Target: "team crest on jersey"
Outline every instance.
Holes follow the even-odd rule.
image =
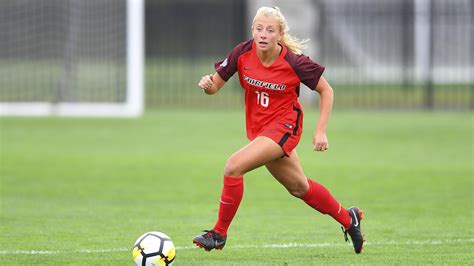
[[[226,67],[228,62],[227,59],[227,58],[219,65],[222,67]]]
[[[286,85],[284,84],[279,84],[271,83],[264,81],[257,80],[244,75],[243,77],[246,82],[250,85],[267,89],[276,90],[281,91],[286,89]]]

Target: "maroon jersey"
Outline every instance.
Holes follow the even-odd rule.
[[[298,55],[290,51],[283,47],[279,56],[272,65],[267,67],[262,64],[257,55],[256,50],[254,39],[238,44],[229,54],[226,59],[215,64],[216,71],[225,82],[238,70],[240,83],[245,93],[246,126],[247,132],[247,137],[252,140],[267,126],[273,122],[283,119],[289,119],[294,121],[283,122],[293,135],[300,135],[302,130],[302,116],[301,107],[298,101],[300,82],[314,90],[324,70],[324,67],[314,62],[304,55]]]

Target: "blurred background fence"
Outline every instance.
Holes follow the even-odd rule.
[[[326,66],[325,76],[333,86],[336,94],[336,108],[347,109],[351,108],[414,109],[426,108],[447,109],[472,109],[474,105],[473,44],[472,40],[473,26],[473,2],[468,0],[436,0],[432,1],[402,0],[381,0],[255,1],[182,1],[150,1],[146,5],[147,85],[147,106],[239,106],[242,102],[234,100],[241,95],[238,83],[235,78],[229,86],[224,88],[220,96],[212,99],[203,99],[195,88],[201,75],[212,72],[213,63],[223,58],[238,43],[251,37],[250,24],[257,8],[262,5],[278,5],[288,20],[292,30],[299,38],[310,38],[309,48],[305,52],[314,60]],[[310,102],[318,99],[305,91],[303,101]]]
[[[317,62],[326,66],[325,76],[333,86],[336,94],[335,109],[417,109],[470,110],[474,109],[473,0],[297,0],[291,1],[271,0],[145,0],[145,98],[146,108],[237,108],[242,106],[242,93],[236,77],[216,96],[205,98],[196,85],[202,75],[213,72],[213,63],[224,58],[237,43],[251,38],[250,25],[257,8],[263,5],[278,5],[289,22],[291,30],[297,37],[310,40],[308,49],[303,52]],[[92,0],[3,0],[0,4],[0,102],[51,100],[75,101],[79,99],[108,99],[112,101],[122,101],[126,82],[125,67],[125,1]],[[317,94],[302,89],[302,102],[309,103],[317,102]]]

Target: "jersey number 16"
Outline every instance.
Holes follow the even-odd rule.
[[[260,105],[264,107],[268,107],[269,103],[269,94],[267,92],[263,92],[255,91],[255,92],[257,95],[257,105]]]

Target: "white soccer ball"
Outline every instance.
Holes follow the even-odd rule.
[[[142,266],[168,265],[172,265],[173,260],[175,259],[176,253],[175,247],[170,237],[161,232],[153,231],[144,234],[139,237],[134,244],[132,251],[133,259],[137,265]]]

